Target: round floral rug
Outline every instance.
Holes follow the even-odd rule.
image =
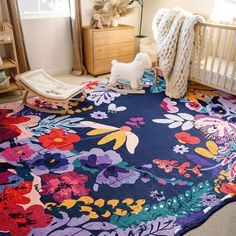
[[[236,199],[236,97],[197,84],[191,83],[185,97],[180,100],[169,99],[164,93],[165,87],[164,80],[160,79],[158,88],[153,94],[147,89],[145,95],[123,95],[107,90],[105,86],[96,82],[86,83],[88,98],[70,103],[68,114],[59,116],[42,113],[23,107],[20,103],[0,104],[0,235],[22,236],[26,235],[37,236],[54,236],[69,235],[84,236],[91,235],[108,236],[181,235],[204,222],[210,215],[227,203]],[[36,105],[56,109],[60,104],[51,104],[40,99],[31,99]]]

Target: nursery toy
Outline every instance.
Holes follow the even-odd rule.
[[[111,75],[109,81],[108,88],[115,91],[122,93],[125,93],[144,94],[146,90],[142,90],[143,87],[147,87],[149,85],[141,84],[141,79],[146,69],[151,69],[152,67],[152,63],[150,58],[147,53],[142,53],[142,52],[137,54],[133,62],[129,63],[124,63],[113,60],[112,63]],[[126,89],[122,88],[125,86],[128,86],[132,89]]]
[[[90,27],[92,28],[99,29],[103,29],[103,26],[104,20],[103,16],[98,13],[94,13],[91,18],[90,23]]]

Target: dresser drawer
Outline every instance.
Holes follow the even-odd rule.
[[[134,39],[134,29],[132,28],[128,28],[130,29],[119,29],[116,31],[112,30],[104,31],[97,31],[93,32],[93,38],[94,46],[111,44],[116,43],[120,43],[124,42],[133,41]]]
[[[130,54],[130,55],[114,57],[110,58],[108,58],[97,60],[94,61],[94,75],[96,75],[110,72],[111,70],[111,62],[113,59],[117,59],[115,60],[127,63],[133,61],[133,54]]]
[[[105,27],[102,29],[92,29],[89,27],[83,27],[83,48],[84,62],[88,72],[93,75],[105,74],[110,72],[111,68],[111,61],[116,58],[118,61],[127,62],[131,62],[134,57],[134,27],[126,25],[120,25],[117,27]]]
[[[100,46],[95,46],[94,49],[94,58],[95,60],[108,58],[111,57],[117,57],[122,56],[129,55],[134,53],[134,42],[127,42],[123,43],[111,44]]]

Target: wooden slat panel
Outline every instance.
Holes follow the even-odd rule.
[[[228,32],[230,31],[226,30],[223,33],[223,42],[221,44],[220,50],[219,61],[217,70],[216,81],[217,79],[216,83],[218,87],[219,82],[219,78],[221,66],[222,66],[222,62],[224,55],[226,45],[226,41],[228,36]]]
[[[103,59],[111,57],[123,56],[131,54],[135,53],[134,52],[134,42],[124,42],[126,43],[108,44],[109,45],[95,46],[94,49],[94,58],[95,60],[99,59]]]
[[[195,58],[197,54],[196,49],[196,45],[198,40],[200,27],[201,26],[197,25],[195,27],[196,35],[194,41],[194,46],[193,50],[192,63],[190,73],[192,76],[194,73],[194,67],[196,66],[195,61],[196,63],[196,58]]]
[[[231,31],[230,33],[230,37],[231,43],[230,41],[228,46],[229,48],[228,50],[227,61],[224,73],[224,89],[226,86],[227,81],[229,81],[230,85],[230,89],[232,86],[233,82],[231,79],[230,82],[228,78],[227,74],[228,76],[229,65],[232,59],[234,54],[234,50],[231,49],[233,49],[235,44],[236,44],[236,31]],[[229,50],[230,49],[232,50]]]
[[[200,78],[201,62],[202,56],[204,49],[204,42],[203,44],[205,37],[206,31],[206,27],[204,26],[202,26],[200,32],[202,35],[203,40],[201,45],[200,47],[200,51],[198,57],[198,68],[197,77],[200,81],[201,78]]]
[[[216,40],[215,39],[213,49],[212,56],[213,58],[212,59],[210,73],[210,79],[209,83],[212,84],[213,72],[213,71],[215,60],[216,55],[218,46],[220,41],[222,30],[221,28],[218,28],[216,32],[216,36],[215,34]]]
[[[94,75],[96,75],[106,73],[111,71],[111,61],[114,59],[127,63],[133,61],[133,54],[129,54],[131,55],[121,56],[119,56],[114,58],[110,58],[95,60],[94,63]]]
[[[213,43],[214,30],[211,26],[209,29],[209,32],[210,30],[207,44],[207,48],[205,53],[204,64],[204,69],[203,76],[202,80],[205,81],[206,81],[206,70],[210,53],[212,49]]]
[[[121,43],[134,40],[134,29],[130,28],[131,29],[121,29],[116,31],[110,30],[112,31],[97,31],[93,32],[94,46],[110,44],[117,43]]]
[[[232,83],[231,87],[231,91],[233,91],[234,81],[235,83],[234,79],[236,78],[236,55],[234,59],[234,64],[231,78]]]

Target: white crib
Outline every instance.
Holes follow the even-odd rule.
[[[196,30],[201,32],[206,41],[205,45],[201,45],[200,51],[197,54],[194,50],[193,54],[193,58],[190,73],[190,80],[224,91],[232,94],[236,95],[236,26],[232,25],[225,25],[209,23],[200,23],[196,25]],[[198,40],[197,38],[194,40]]]
[[[231,94],[236,95],[236,25],[228,25],[209,23],[199,23],[195,26],[197,31],[201,31],[201,35],[205,38],[205,44],[200,47],[197,53],[194,49],[193,58],[191,64],[190,75],[189,80],[215,88]],[[156,71],[158,67],[158,57],[157,60]],[[197,35],[195,40],[198,40]]]

